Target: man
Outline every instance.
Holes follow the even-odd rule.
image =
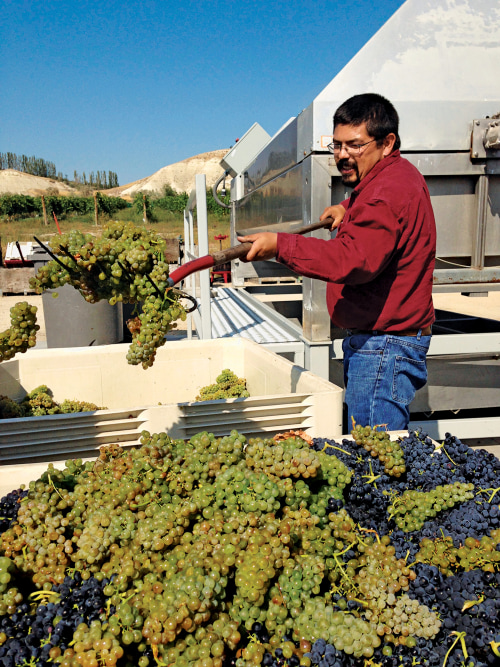
[[[336,237],[328,241],[291,234],[265,232],[238,238],[253,244],[244,261],[269,259],[273,257],[299,274],[327,281],[327,306],[333,323],[347,330],[347,336],[343,342],[344,359],[345,397],[349,417],[362,425],[386,424],[390,430],[406,429],[409,421],[409,406],[417,390],[427,382],[426,358],[434,315],[432,300],[432,284],[435,255],[435,222],[428,192],[423,176],[399,153],[398,116],[392,104],[382,96],[372,93],[353,96],[335,111],[333,142],[329,145],[344,184],[354,189],[348,200],[326,209],[320,219],[333,218],[332,228],[338,228]]]

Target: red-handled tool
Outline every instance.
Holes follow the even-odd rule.
[[[253,244],[249,242],[244,242],[239,245],[204,256],[188,262],[172,272],[168,278],[169,285],[173,286],[191,274],[201,270],[219,266],[225,263],[245,256]],[[297,229],[293,233],[302,235],[312,231],[324,228],[329,228],[334,221],[331,217],[326,219]]]

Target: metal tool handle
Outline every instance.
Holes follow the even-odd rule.
[[[172,286],[178,283],[188,276],[197,271],[218,266],[235,259],[245,256],[253,245],[249,242],[244,242],[237,246],[232,247],[225,250],[215,252],[212,254],[200,257],[184,264],[172,272],[168,279],[169,285]],[[300,228],[293,233],[304,234],[319,229],[330,227],[333,222],[333,218],[329,218]]]
[[[252,242],[244,242],[236,246],[234,246],[227,249],[210,253],[214,260],[214,266],[218,266],[225,263],[245,256],[249,251],[252,245]],[[312,231],[329,227],[334,222],[333,218],[326,218],[325,220],[316,222],[309,225],[303,226],[293,232],[293,233],[302,235]]]

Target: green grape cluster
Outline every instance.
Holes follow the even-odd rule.
[[[0,396],[0,419],[20,418],[25,417],[85,412],[106,409],[89,402],[66,399],[59,404],[54,400],[52,392],[46,385],[40,385],[25,396],[19,404],[7,396]]]
[[[409,567],[404,559],[396,559],[395,554],[395,548],[391,545],[389,536],[384,536],[378,541],[374,541],[371,537],[367,537],[363,544],[358,545],[358,557],[350,561],[349,565],[354,568],[353,584],[357,588],[360,599],[364,600],[367,607],[373,607],[374,587],[381,594],[394,596],[401,591],[407,591],[409,587],[409,582],[416,578],[415,572]]]
[[[389,537],[385,536],[375,542],[370,536],[357,546],[358,556],[347,563],[346,572],[352,585],[351,591],[363,605],[365,618],[377,626],[377,634],[387,642],[414,647],[416,643],[415,637],[429,638],[435,636],[441,627],[441,622],[436,614],[406,595],[410,582],[416,578],[414,570],[409,567],[404,559],[397,559]]]
[[[39,268],[36,276],[30,281],[30,285],[40,294],[45,290],[63,286],[69,283],[78,289],[89,303],[107,299],[112,304],[121,301],[132,303],[150,293],[146,276],[150,274],[165,250],[165,244],[159,235],[143,227],[137,227],[130,223],[114,221],[106,225],[99,237],[73,230],[68,233],[57,236],[52,242],[51,250],[60,262],[53,260]]]
[[[308,554],[298,555],[294,554],[289,559],[285,561],[275,590],[273,590],[274,595],[281,595],[284,603],[289,611],[292,618],[297,617],[305,603],[314,595],[319,595],[321,591],[321,586],[326,574],[326,567],[324,558],[316,554]]]
[[[114,221],[105,226],[100,237],[75,231],[58,236],[53,243],[52,251],[57,258],[40,267],[35,277],[30,280],[31,287],[38,293],[69,284],[78,289],[87,302],[93,303],[106,299],[111,305],[121,302],[142,305],[142,311],[128,324],[132,334],[132,341],[127,357],[129,363],[147,368],[153,365],[157,349],[165,343],[165,335],[175,326],[178,319],[185,320],[186,312],[179,300],[179,295],[168,286],[169,265],[163,260],[166,247],[165,241],[156,233],[129,223]]]
[[[77,568],[85,567],[86,565],[95,563],[101,558],[103,553],[108,550],[111,545],[116,543],[122,546],[128,545],[136,531],[137,515],[130,510],[122,509],[118,511],[109,507],[104,507],[88,514],[83,529],[72,547],[72,559],[75,563]]]
[[[58,404],[54,401],[51,390],[45,385],[40,385],[25,396],[21,403],[25,416],[39,416],[51,414],[59,413]]]
[[[107,409],[104,407],[100,407],[93,403],[92,402],[75,400],[65,399],[59,404],[59,409],[61,414],[66,414],[84,412],[89,412],[93,411]]]
[[[302,507],[296,511],[287,506],[283,507],[283,518],[280,524],[281,539],[286,544],[290,544],[301,554],[308,554],[321,557],[325,562],[329,580],[335,585],[344,575],[341,564],[344,558],[337,558],[361,541],[360,535],[354,523],[345,510],[328,514],[326,522],[322,516],[312,513],[312,505],[308,507]],[[349,577],[348,589],[353,588]]]
[[[245,450],[246,462],[247,466],[257,471],[262,471],[269,475],[281,478],[308,478],[317,476],[321,466],[318,453],[313,450],[301,438],[290,438],[276,443],[273,439],[265,440],[251,440]]]
[[[496,529],[491,531],[489,536],[485,535],[479,539],[472,537],[467,537],[463,545],[459,547],[454,547],[452,538],[446,536],[435,539],[424,538],[420,543],[420,548],[416,556],[416,561],[436,566],[444,575],[451,576],[462,570],[467,571],[478,569],[488,572],[495,572],[500,570],[500,553],[497,549],[500,542],[500,530]]]
[[[294,637],[307,638],[313,641],[322,638],[339,650],[343,651],[348,655],[352,655],[357,658],[371,658],[375,648],[381,645],[381,638],[377,633],[375,625],[352,614],[337,610],[327,603],[324,598],[318,596],[307,601],[297,617],[294,632]]]
[[[352,473],[347,466],[334,455],[329,456],[324,452],[318,452],[318,456],[320,461],[321,467],[320,478],[324,480],[331,489],[336,488],[342,490],[351,482],[352,477]]]
[[[235,581],[238,596],[255,607],[262,607],[265,601],[265,596],[269,588],[271,580],[276,576],[275,563],[276,558],[283,553],[281,542],[277,539],[277,546],[281,548],[279,552],[274,548],[270,536],[259,532],[258,534],[250,536],[247,546],[238,559],[236,564]]]
[[[435,517],[440,511],[452,508],[457,504],[474,498],[473,483],[457,483],[439,486],[429,492],[423,492],[412,490],[407,490],[400,496],[394,497],[388,508],[390,518],[394,518],[397,526],[405,532],[409,532],[421,529],[427,519]]]
[[[306,480],[299,479],[295,480],[291,478],[277,478],[276,481],[280,490],[280,497],[282,497],[285,505],[291,509],[296,510],[300,508],[308,507],[311,500],[312,492],[309,485]]]
[[[243,398],[251,396],[246,387],[246,380],[243,378],[238,378],[230,369],[224,369],[216,379],[216,383],[203,387],[200,391],[195,400],[199,402],[213,400],[233,398]]]
[[[166,296],[162,299],[155,294],[145,297],[142,307],[142,312],[138,317],[139,325],[131,329],[132,339],[126,358],[129,364],[134,365],[141,364],[144,369],[151,367],[154,362],[157,350],[166,343],[166,335],[168,331],[176,326],[175,320],[185,321],[186,315],[180,304],[176,306],[168,297],[167,291]]]
[[[0,362],[11,359],[18,353],[24,353],[31,347],[36,346],[36,332],[41,328],[36,322],[36,317],[37,307],[31,305],[26,302],[17,302],[10,310],[10,318],[11,324],[10,328],[0,333]]]
[[[278,485],[264,473],[255,472],[246,468],[245,461],[241,461],[238,465],[229,467],[227,470],[221,471],[215,480],[213,503],[216,507],[224,508],[225,512],[229,514],[232,509],[237,509],[244,512],[259,515],[275,511],[280,508],[279,497],[280,493]]]
[[[426,606],[404,594],[396,598],[394,594],[384,592],[375,586],[373,590],[374,602],[365,613],[365,617],[372,623],[377,625],[377,634],[387,642],[406,646],[412,648],[416,646],[417,642],[416,637],[421,637],[427,639],[433,638],[440,631],[441,623],[438,614],[432,611]]]
[[[104,623],[99,620],[94,620],[88,625],[84,623],[79,624],[73,636],[73,644],[71,650],[64,653],[62,658],[66,660],[68,667],[80,667],[83,665],[90,665],[94,664],[112,667],[122,658],[125,652],[119,641],[112,631],[107,628],[108,623]],[[60,657],[53,654],[52,659]]]
[[[15,564],[10,558],[4,557],[0,557],[0,616],[9,613],[14,613],[17,605],[23,601],[23,597],[17,587],[9,585],[14,582],[13,581],[15,570]]]
[[[384,469],[387,474],[397,478],[404,474],[406,470],[403,452],[398,442],[390,441],[390,434],[386,431],[378,430],[377,426],[372,427],[368,426],[363,427],[357,424],[353,421],[353,426],[351,434],[356,444],[362,447],[371,454],[372,457],[377,458],[384,464]]]
[[[243,457],[243,449],[246,438],[233,430],[230,435],[218,438],[206,432],[202,432],[194,436],[188,444],[182,444],[176,448],[177,456],[173,459],[171,468],[168,473],[167,480],[170,491],[178,495],[192,494],[194,488],[198,492],[210,494],[214,490],[209,485],[198,489],[204,482],[211,480],[221,471],[240,462]],[[212,500],[206,500],[208,504]],[[142,442],[146,442],[143,437]]]
[[[236,648],[241,638],[238,628],[238,623],[230,619],[227,613],[221,613],[216,620],[203,626],[199,626],[191,633],[187,633],[185,639],[178,641],[173,645],[164,646],[153,644],[153,652],[154,664],[174,665],[178,667],[191,667],[195,665],[210,665],[210,667],[222,667],[228,646],[232,651]],[[146,656],[138,659],[137,667],[147,667],[151,664]]]

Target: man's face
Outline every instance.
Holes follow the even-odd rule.
[[[368,134],[365,122],[358,126],[348,125],[338,125],[334,128],[333,143],[343,144],[340,152],[334,154],[337,167],[341,174],[342,182],[349,187],[355,187],[370,171],[374,166],[391,152],[395,139],[395,135],[391,134],[383,140],[382,145],[378,146],[376,141]],[[347,152],[345,147],[366,144],[353,154]]]

